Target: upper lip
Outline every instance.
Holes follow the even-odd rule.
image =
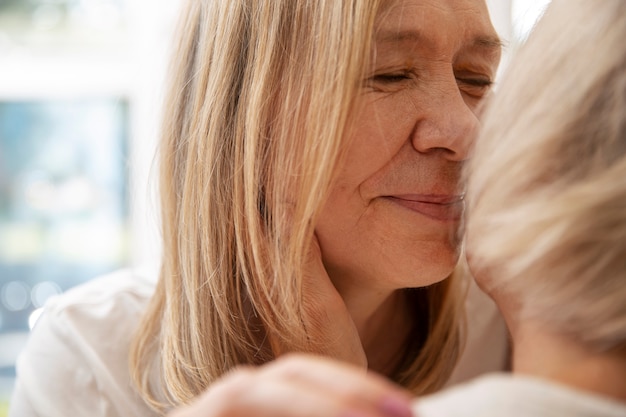
[[[447,205],[457,203],[463,201],[464,197],[464,194],[397,194],[387,196],[387,197],[399,199],[409,201],[425,203],[434,204]]]

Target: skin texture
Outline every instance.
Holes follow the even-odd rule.
[[[458,258],[457,230],[462,209],[462,190],[458,184],[461,168],[477,132],[481,99],[488,93],[499,62],[501,48],[484,3],[477,0],[406,0],[395,3],[382,17],[377,35],[374,65],[362,88],[361,105],[355,116],[355,128],[349,138],[345,161],[316,227],[324,268],[344,301],[357,329],[371,369],[381,371],[401,343],[408,327],[408,312],[398,289],[425,286],[446,278],[452,271]]]

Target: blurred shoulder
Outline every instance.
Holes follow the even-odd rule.
[[[17,361],[17,381],[11,408],[17,410],[35,410],[24,415],[48,415],[52,416],[85,415],[113,417],[127,415],[152,415],[150,410],[136,392],[131,381],[129,366],[130,345],[156,286],[156,276],[146,270],[126,269],[96,278],[48,300],[29,337],[29,341]]]
[[[434,394],[415,399],[413,405],[414,415],[422,417],[469,417],[473,416],[490,417],[538,417],[547,416],[590,417],[626,417],[626,405],[621,402],[544,379],[526,375],[498,373],[492,373]]]
[[[119,309],[127,310],[127,312],[141,312],[154,292],[157,280],[155,271],[145,268],[130,268],[113,272],[93,279],[85,283],[72,288],[64,293],[49,300],[44,308],[46,314],[51,315],[60,314],[85,313],[92,315],[99,313],[114,314]]]

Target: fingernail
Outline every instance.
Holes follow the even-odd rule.
[[[381,402],[380,407],[381,411],[386,415],[390,417],[412,417],[412,411],[410,405],[410,401],[401,398],[395,397],[387,397]]]

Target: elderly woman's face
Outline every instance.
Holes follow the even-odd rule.
[[[488,93],[500,59],[500,46],[483,0],[400,0],[384,12],[376,32],[374,65],[362,89],[363,106],[356,116],[355,128],[348,140],[347,158],[316,227],[325,266],[337,285],[367,285],[377,290],[423,286],[439,281],[451,273],[458,258],[457,230],[463,210],[462,189],[458,184],[461,169],[478,129],[477,111],[484,96]]]

